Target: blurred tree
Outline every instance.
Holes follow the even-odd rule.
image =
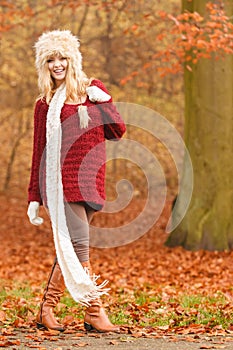
[[[232,219],[233,207],[233,135],[233,55],[225,55],[224,59],[216,60],[216,54],[207,53],[210,59],[202,58],[195,64],[191,61],[186,69],[184,74],[185,88],[185,140],[192,160],[194,173],[194,188],[191,203],[185,217],[178,227],[171,233],[166,243],[170,247],[180,245],[187,249],[194,250],[200,249],[215,250],[233,249],[233,223]],[[205,15],[206,1],[200,0],[183,0],[183,9]],[[233,2],[226,0],[217,3],[224,7],[228,16],[232,19],[233,11]],[[174,214],[179,216],[182,209],[182,203],[185,191],[181,186],[181,191]],[[216,20],[214,30],[219,31],[225,19],[221,17],[221,10],[215,14]],[[226,29],[221,33],[223,42],[229,34]],[[232,51],[232,26],[231,29],[231,40],[226,48]],[[184,169],[184,183],[189,180]],[[192,56],[192,48],[188,54]]]

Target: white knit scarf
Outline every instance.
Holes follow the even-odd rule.
[[[63,190],[60,159],[61,157],[61,147],[62,131],[60,117],[61,111],[66,99],[66,87],[63,83],[56,91],[50,103],[47,115],[46,130],[46,188],[47,202],[52,226],[54,242],[58,261],[63,275],[66,286],[74,300],[86,305],[103,294],[107,294],[109,288],[104,288],[107,282],[105,280],[99,287],[96,283],[98,276],[91,277],[86,269],[84,270],[73,248],[66,222],[66,218],[64,205]]]

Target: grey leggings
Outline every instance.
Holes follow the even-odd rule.
[[[67,225],[70,235],[73,246],[78,258],[80,262],[85,262],[89,260],[89,225],[92,219],[95,212],[94,210],[84,204],[78,203],[65,203],[65,209]]]

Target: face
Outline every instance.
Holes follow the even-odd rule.
[[[67,58],[62,57],[58,56],[54,56],[54,57],[49,58],[48,63],[48,68],[52,77],[54,80],[57,87],[61,85],[64,81],[66,76],[67,70],[68,65]]]

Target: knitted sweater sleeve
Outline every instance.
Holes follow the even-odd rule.
[[[104,130],[105,138],[109,140],[117,140],[121,138],[125,132],[126,131],[126,127],[124,122],[122,118],[114,104],[112,98],[109,101],[105,102],[96,102],[96,103],[101,111],[103,121],[104,125]],[[93,80],[92,84],[90,85],[94,85],[101,89],[105,92],[110,95],[108,91],[102,82],[98,80]]]
[[[30,180],[28,188],[28,202],[35,201],[39,202],[42,206],[42,200],[40,192],[40,168],[43,152],[45,148],[46,142],[46,114],[44,114],[42,110],[43,110],[42,106],[43,102],[40,100],[38,100],[35,106],[34,113],[34,127],[33,146],[33,150],[31,167],[31,171]]]

